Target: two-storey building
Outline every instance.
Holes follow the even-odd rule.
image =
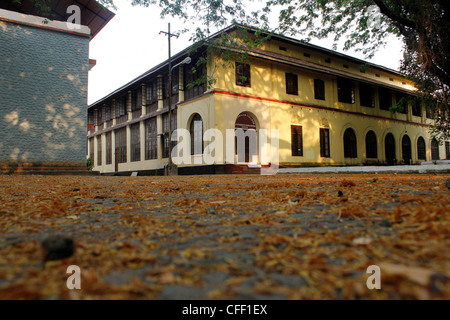
[[[441,146],[428,134],[432,124],[431,114],[415,97],[415,86],[398,72],[329,50],[280,35],[271,35],[269,40],[245,54],[246,58],[224,61],[219,51],[209,51],[203,48],[193,52],[188,48],[173,57],[174,66],[189,55],[193,58],[191,65],[181,65],[173,70],[172,93],[172,129],[184,129],[191,135],[180,144],[189,155],[178,167],[180,174],[199,172],[215,173],[222,172],[237,172],[236,164],[250,164],[254,168],[271,162],[273,152],[277,153],[277,160],[281,166],[356,165],[416,164],[428,160],[444,159],[449,156],[448,144]],[[169,160],[168,60],[88,107],[88,121],[92,126],[88,133],[88,155],[94,162],[94,169],[104,173],[118,173],[127,174],[136,171],[146,174],[162,173]],[[204,155],[214,141],[213,162]],[[215,80],[210,86],[198,85],[202,77]],[[239,129],[244,133],[230,139],[227,132]],[[237,30],[233,25],[212,37]],[[205,133],[214,128],[219,134],[213,138]],[[207,57],[208,64],[197,64],[198,60]],[[242,157],[236,156],[240,143],[242,147]],[[275,128],[278,132],[276,146],[273,141]],[[266,138],[267,146],[260,143]]]

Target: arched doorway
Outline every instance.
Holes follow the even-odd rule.
[[[238,163],[247,163],[252,161],[254,155],[257,156],[257,127],[256,122],[252,116],[246,113],[241,113],[237,118],[235,122],[235,153],[238,157]]]
[[[357,141],[355,133],[353,129],[349,128],[344,132],[344,157],[347,158],[357,158]]]
[[[411,141],[408,135],[404,135],[402,139],[402,159],[404,164],[409,165],[411,164],[411,157],[412,159],[411,152]]]
[[[365,138],[366,146],[366,158],[372,159],[376,159],[378,157],[377,146],[377,138],[375,133],[373,132],[375,131],[369,131],[366,135],[366,140]]]
[[[388,133],[385,138],[385,153],[386,161],[388,165],[393,165],[396,163],[395,148],[395,141],[394,136],[390,133]]]

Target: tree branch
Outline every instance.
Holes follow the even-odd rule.
[[[395,22],[400,23],[400,24],[412,29],[416,29],[416,23],[402,16],[395,13],[385,4],[383,0],[373,0],[375,3],[379,8],[381,13],[385,15],[389,18]]]

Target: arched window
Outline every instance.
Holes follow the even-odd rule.
[[[344,157],[347,158],[357,158],[357,143],[356,136],[353,130],[354,129],[349,128],[345,131],[344,136]]]
[[[385,141],[385,151],[386,161],[388,165],[394,165],[396,161],[395,142],[394,136],[390,133],[389,132],[386,136]]]
[[[366,136],[365,140],[366,144],[366,157],[375,159],[378,157],[377,150],[377,139],[376,135],[373,131],[369,131]]]
[[[435,139],[433,139],[431,143],[431,146],[432,160],[439,160],[439,144],[437,140]]]
[[[402,139],[402,157],[404,164],[410,164],[411,162],[411,141],[408,135],[404,135]]]
[[[201,117],[199,114],[195,114],[191,121],[190,128],[191,150],[191,155],[196,155],[203,154],[204,145],[203,136],[203,122]]]
[[[419,137],[417,141],[417,148],[418,160],[426,160],[426,148],[425,141],[423,137]]]

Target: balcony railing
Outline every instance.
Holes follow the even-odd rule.
[[[158,107],[158,102],[154,102],[154,103],[147,105],[146,110],[146,114],[149,114],[153,112],[156,112]]]
[[[136,109],[138,110],[133,110],[132,113],[132,119],[135,119],[140,117],[142,113],[142,109]]]
[[[116,120],[116,124],[119,124],[124,123],[128,121],[128,114],[124,114],[126,115],[119,116]]]
[[[103,122],[99,123],[95,126],[95,131],[97,131],[102,130],[104,125],[103,126]]]

